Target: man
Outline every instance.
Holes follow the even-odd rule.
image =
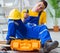
[[[44,52],[47,53],[53,49],[55,49],[58,46],[58,42],[57,41],[54,41],[53,43],[48,30],[47,27],[44,24],[45,24],[44,21],[41,23],[40,24],[43,24],[43,25],[40,26],[40,25],[38,25],[39,22],[38,21],[39,20],[39,16],[37,17],[37,15],[38,13],[36,13],[41,11],[44,10],[46,8],[46,5],[44,3],[46,3],[46,1],[42,1],[40,2],[34,7],[31,12],[32,12],[32,14],[30,14],[30,16],[29,16],[30,18],[29,19],[32,17],[32,19],[31,19],[32,21],[31,22],[29,21],[25,23],[25,24],[21,21],[21,17],[20,16],[21,15],[18,10],[14,9],[11,11],[9,15],[9,21],[8,21],[8,33],[7,33],[7,37],[6,37],[7,41],[9,43],[10,40],[12,39],[10,37],[20,38],[20,39],[38,39],[41,40],[42,47],[44,48]],[[36,6],[40,6],[40,5],[44,7],[40,7],[40,8],[38,7],[36,8]],[[32,17],[35,14],[36,17]],[[33,18],[35,18],[34,20]],[[36,18],[38,18],[37,20]],[[34,11],[32,12],[32,11]],[[35,12],[36,11],[36,12]],[[34,13],[33,12],[34,12]],[[44,15],[44,14],[43,14]],[[33,20],[32,19],[33,19]],[[33,22],[32,21],[33,21]],[[44,23],[44,24],[43,24]]]

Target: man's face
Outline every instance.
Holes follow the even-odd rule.
[[[45,9],[45,4],[44,6],[43,2],[40,2],[36,4],[36,11],[39,12]]]

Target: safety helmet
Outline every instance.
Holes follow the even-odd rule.
[[[11,19],[17,20],[21,18],[21,14],[18,9],[15,9],[11,10],[8,17]]]

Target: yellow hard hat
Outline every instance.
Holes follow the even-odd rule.
[[[11,10],[8,17],[9,17],[9,19],[17,20],[21,18],[21,14],[18,9],[14,9],[12,10]]]

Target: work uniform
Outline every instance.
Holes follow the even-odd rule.
[[[26,17],[25,23],[30,22],[30,23],[34,23],[40,25],[46,23],[46,12],[44,11],[37,13],[39,12],[34,12],[30,9],[28,15],[29,13],[29,17],[27,19]],[[21,14],[22,14],[22,21],[24,18],[24,12],[27,10],[24,9]],[[38,18],[37,19],[37,17],[38,17]]]
[[[36,39],[41,39],[42,44],[45,44],[43,43],[47,40],[51,40],[51,38],[47,28],[44,24],[46,23],[46,12],[44,11],[42,11],[38,13],[39,12],[34,12],[31,10],[30,9],[28,15],[29,13],[29,17],[25,19],[24,20],[24,24],[26,24],[28,29],[28,34],[29,32],[28,36]],[[25,10],[24,9],[24,11],[25,11]],[[31,29],[32,29],[32,30],[31,31]]]
[[[7,34],[7,40],[9,40],[10,39],[10,36],[13,36],[13,37],[20,38],[20,39],[40,39],[43,46],[45,44],[46,41],[51,40],[51,38],[47,28],[45,25],[38,25],[38,21],[40,18],[39,18],[40,17],[35,15],[35,17],[32,17],[34,15],[35,12],[33,13],[28,18],[30,18],[31,16],[32,18],[38,18],[38,19],[34,19],[33,21],[36,21],[36,22],[30,22],[29,20],[28,22],[24,23],[21,21],[21,16],[20,19],[13,19],[14,16],[11,17],[12,19],[9,19],[9,21],[8,21],[8,34]],[[16,12],[16,9],[14,10],[13,13],[11,13],[11,14],[16,16],[14,13],[14,12]],[[18,12],[18,11],[17,11]],[[18,13],[17,13],[18,14]],[[33,15],[32,15],[33,14]],[[18,17],[19,17],[19,16]],[[16,17],[15,18],[16,18]]]

